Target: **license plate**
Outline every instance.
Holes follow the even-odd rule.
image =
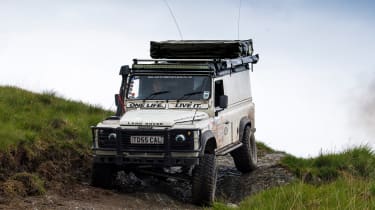
[[[130,141],[131,144],[164,144],[164,137],[162,136],[131,136]]]

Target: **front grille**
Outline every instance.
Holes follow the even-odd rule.
[[[98,144],[99,148],[116,149],[132,151],[158,151],[163,152],[169,149],[174,150],[194,150],[194,135],[193,131],[183,130],[127,130],[123,129],[101,128],[95,128],[99,130],[98,131]],[[130,140],[132,136],[160,136],[164,137],[164,144],[131,144]],[[182,142],[176,142],[175,137],[180,134],[186,135],[186,141]],[[116,133],[117,140],[110,139],[109,136],[112,133]]]

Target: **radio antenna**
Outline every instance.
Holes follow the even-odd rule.
[[[241,12],[241,8],[242,0],[239,0],[238,16],[237,25],[237,38],[239,41],[240,29],[240,22]]]
[[[173,19],[179,33],[181,40],[183,40],[183,36],[177,21],[176,17],[175,17],[173,12],[167,1],[168,0],[164,0],[164,2],[168,8],[171,15]]]

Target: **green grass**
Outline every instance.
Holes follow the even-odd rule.
[[[90,168],[91,156],[90,148],[92,141],[90,126],[94,125],[106,117],[114,114],[99,107],[57,97],[53,91],[47,91],[41,94],[34,93],[14,87],[4,86],[0,86],[0,198],[11,198],[15,196],[20,196],[39,195],[44,193],[45,189],[49,189],[55,186],[54,182],[72,183],[76,180],[87,180]]]
[[[375,154],[367,145],[348,149],[340,153],[335,153],[321,154],[315,158],[298,158],[288,154],[282,161],[283,165],[291,170],[299,179],[293,183],[283,186],[273,188],[248,197],[239,204],[239,209],[338,209],[375,209]],[[217,202],[212,209],[232,209],[223,203]]]
[[[258,153],[259,151],[268,153],[275,152],[275,150],[274,150],[268,146],[264,143],[259,141],[256,142]]]
[[[375,185],[374,180],[359,179],[351,176],[345,176],[337,179],[337,180],[330,183],[318,186],[314,185],[305,184],[302,182],[296,182],[282,187],[278,187],[265,191],[259,193],[253,196],[247,198],[241,202],[238,209],[261,209],[272,210],[276,209],[280,210],[287,209],[335,209],[339,210],[344,209],[375,209],[375,197],[370,187]],[[214,204],[214,209],[231,209],[221,203]]]
[[[374,177],[375,175],[375,156],[373,151],[367,146],[361,146],[359,147],[351,148],[344,151],[340,153],[334,153],[322,154],[315,158],[309,158],[307,159],[299,158],[289,155],[282,160],[282,164],[289,168],[300,178],[306,181],[319,182],[331,181],[337,179],[343,173],[348,173],[352,175],[365,178]]]
[[[98,106],[88,105],[81,102],[76,102],[57,97],[55,93],[51,91],[47,91],[41,94],[37,94],[14,87],[4,86],[0,86],[0,152],[9,149],[12,145],[16,145],[21,142],[50,141],[67,141],[71,140],[86,144],[90,144],[91,140],[90,130],[90,126],[95,124],[107,116],[113,114],[104,110]]]

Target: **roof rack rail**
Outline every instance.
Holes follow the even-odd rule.
[[[241,57],[229,59],[133,59],[134,64],[139,64],[144,62],[144,64],[159,64],[160,62],[175,63],[181,62],[182,64],[183,62],[190,63],[225,63],[228,68],[249,63],[253,64],[257,63],[259,59],[259,55],[257,53],[256,55]]]
[[[215,62],[218,60],[216,59],[133,59],[134,64],[139,64],[141,62],[151,62],[155,64],[159,63],[160,62]]]

